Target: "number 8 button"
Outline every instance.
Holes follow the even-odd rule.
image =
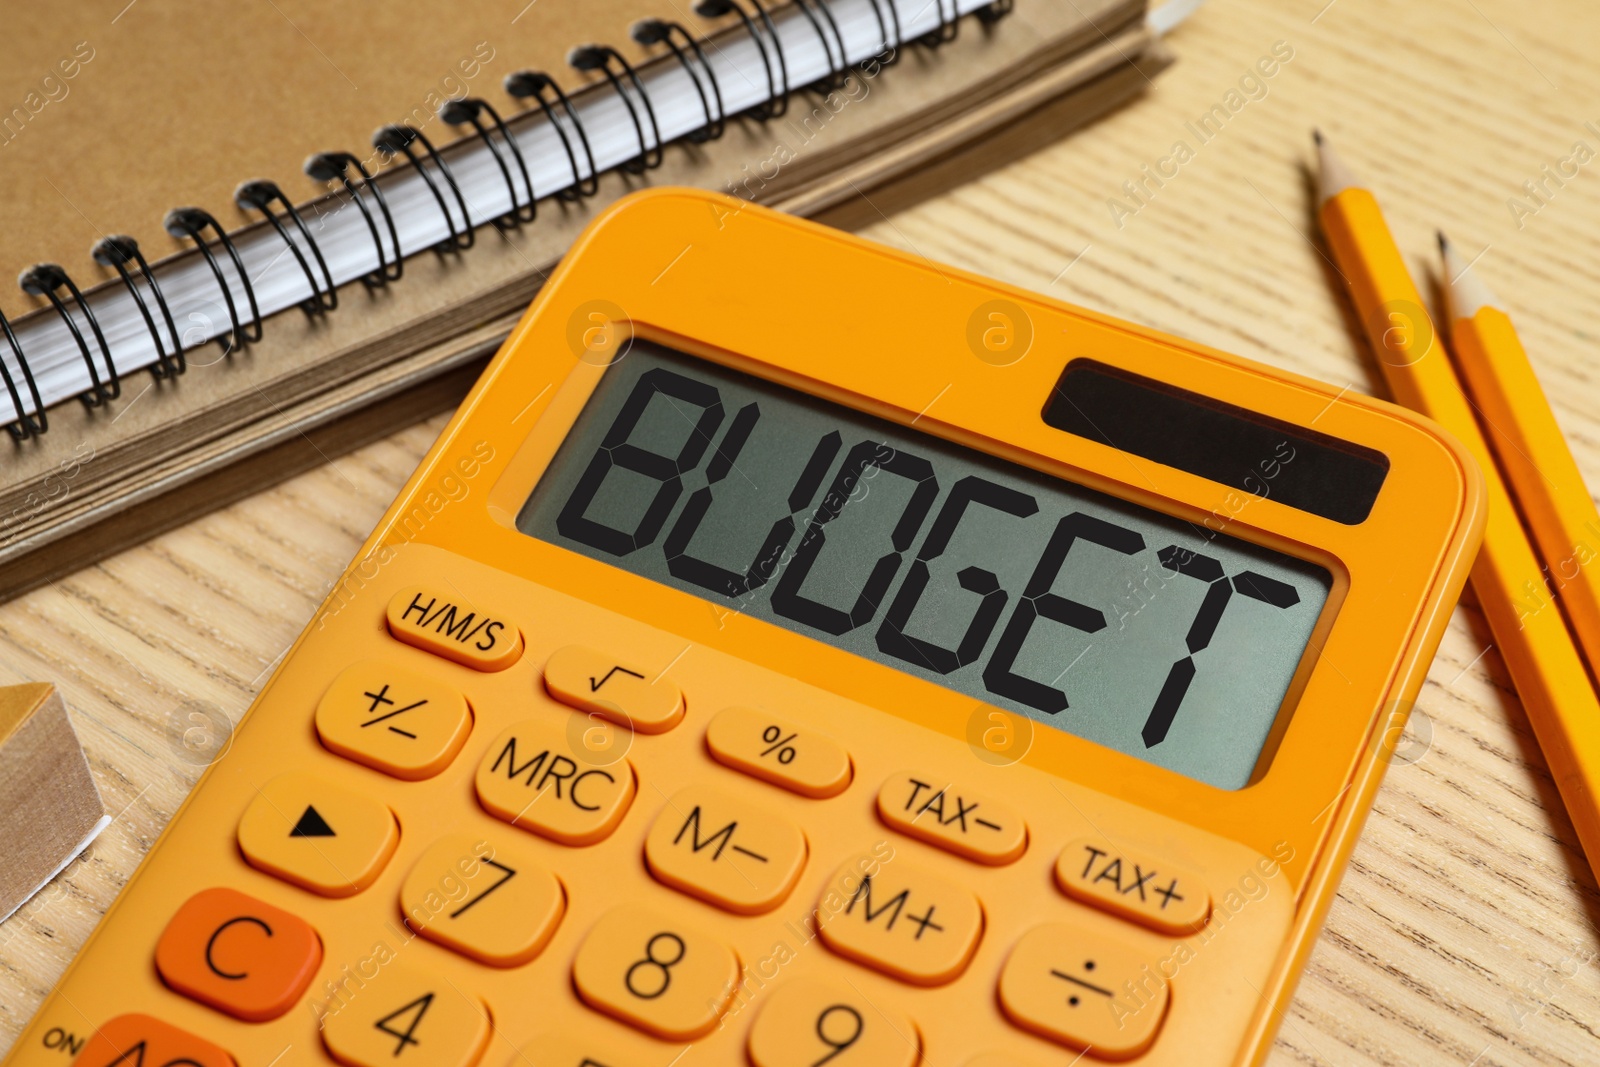
[[[711,936],[652,910],[625,905],[604,915],[586,937],[573,962],[573,980],[580,995],[589,1005],[666,1040],[688,1041],[706,1034],[715,1026],[735,990],[740,971],[738,959],[731,949]]]

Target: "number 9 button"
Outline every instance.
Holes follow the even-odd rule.
[[[757,1017],[748,1037],[748,1054],[755,1067],[812,1067],[823,1062],[835,1067],[914,1067],[920,1052],[918,1032],[907,1018],[870,1002],[850,987],[813,979],[798,979],[779,988],[770,996]]]

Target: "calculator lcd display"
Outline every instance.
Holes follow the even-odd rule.
[[[1186,522],[895,424],[639,340],[604,376],[517,519],[522,532],[703,598],[709,612],[757,617],[1221,788],[1238,788],[1248,783],[1332,586],[1326,569],[1197,524]],[[1262,462],[1292,463],[1292,452]],[[1018,419],[1040,417],[1019,405]]]

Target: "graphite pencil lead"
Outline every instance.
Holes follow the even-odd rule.
[[[1313,136],[1318,152],[1318,201],[1320,205],[1347,188],[1360,187],[1361,183],[1333,151],[1331,145],[1319,130],[1313,130]]]
[[[1472,318],[1484,306],[1499,306],[1496,298],[1485,282],[1478,278],[1472,263],[1465,259],[1440,230],[1438,239],[1445,275],[1449,320]]]

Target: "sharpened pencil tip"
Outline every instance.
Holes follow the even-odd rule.
[[[1346,189],[1359,186],[1360,183],[1334,152],[1330,143],[1321,133],[1320,129],[1313,129],[1313,135],[1316,145],[1318,160],[1318,201],[1319,205]]]
[[[1320,129],[1314,127],[1312,131],[1313,142],[1320,147],[1323,143],[1323,136]]]
[[[1449,242],[1442,230],[1436,230],[1436,238],[1438,247],[1441,255],[1448,255],[1449,249]]]
[[[1476,261],[1468,262],[1440,230],[1438,238],[1445,279],[1446,300],[1449,320],[1473,318],[1481,308],[1498,306],[1496,297],[1472,267]]]

